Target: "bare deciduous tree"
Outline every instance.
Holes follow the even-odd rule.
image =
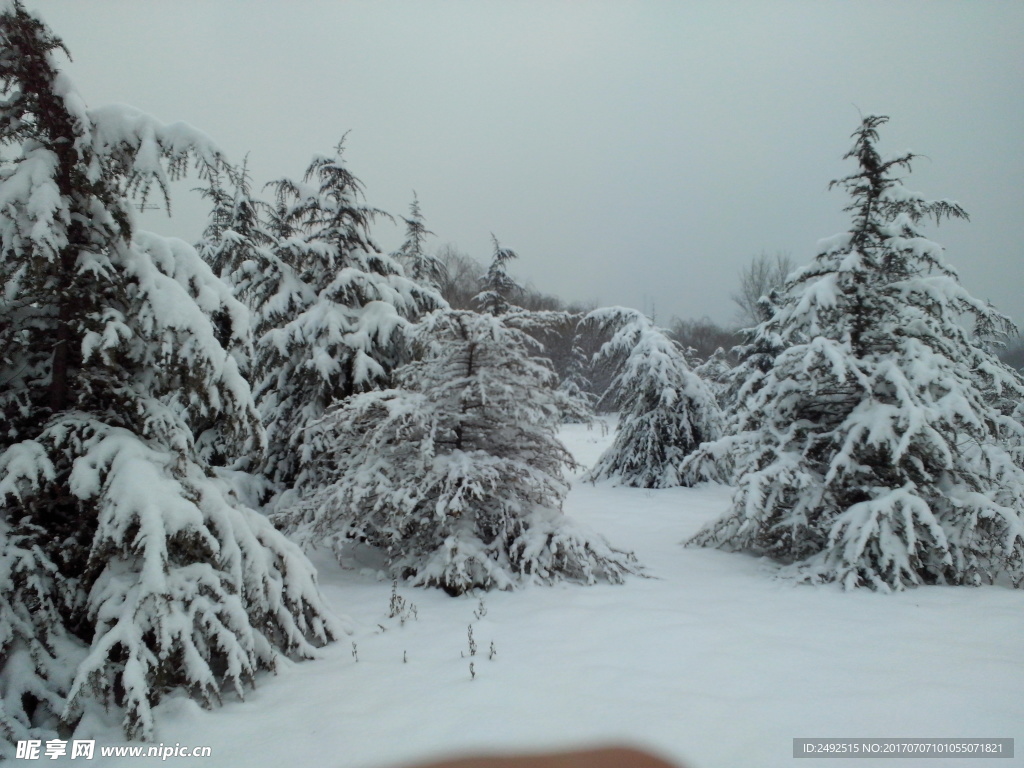
[[[737,318],[742,328],[752,327],[767,319],[765,308],[760,303],[761,298],[782,287],[788,275],[796,266],[790,254],[779,251],[772,255],[765,252],[754,258],[748,266],[741,270],[739,290],[730,296],[738,307]]]
[[[438,248],[434,257],[445,267],[446,275],[440,287],[441,294],[453,309],[475,309],[473,299],[479,291],[479,277],[485,271],[480,262],[470,256],[451,243],[446,243]]]
[[[742,340],[736,329],[719,325],[706,316],[698,319],[683,319],[673,317],[669,327],[669,336],[680,344],[691,361],[704,361],[711,357],[720,347],[727,353]]]

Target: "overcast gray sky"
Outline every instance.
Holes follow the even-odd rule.
[[[516,276],[563,298],[654,309],[660,323],[674,315],[730,321],[738,270],[760,251],[786,251],[802,264],[814,256],[816,241],[846,228],[845,198],[827,183],[853,169],[841,160],[862,112],[891,115],[880,142],[884,153],[921,152],[907,185],[931,197],[956,199],[973,217],[930,230],[970,291],[1021,321],[1024,314],[1024,2],[975,0],[697,2],[474,0],[244,2],[240,0],[24,0],[63,38],[75,61],[67,67],[88,105],[127,102],[167,121],[183,120],[207,131],[234,160],[248,152],[256,182],[302,174],[312,154],[328,152],[348,130],[346,159],[366,186],[368,202],[398,215],[406,212],[415,188],[436,246],[449,241],[486,263],[490,255],[490,232],[519,253]],[[205,210],[185,192],[177,194],[174,220],[147,218],[147,226],[192,241],[202,228]],[[397,247],[401,233],[382,223],[375,232],[385,251]]]

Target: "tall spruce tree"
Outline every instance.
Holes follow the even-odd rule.
[[[777,299],[773,315],[756,328],[754,346],[761,351],[778,350],[766,366],[763,354],[742,363],[758,382],[739,403],[738,433],[728,442],[738,484],[730,513],[697,535],[691,543],[764,554],[789,565],[799,578],[891,590],[922,584],[980,584],[1002,581],[1024,586],[1024,470],[1018,450],[1023,429],[1008,405],[1024,398],[1024,380],[992,355],[983,340],[1012,330],[1008,319],[969,295],[943,260],[941,247],[924,237],[919,227],[928,219],[967,218],[963,208],[950,201],[929,201],[905,188],[896,173],[911,169],[911,153],[884,160],[877,150],[878,129],[888,118],[865,117],[845,158],[857,161],[856,173],[831,183],[850,194],[851,229],[824,241],[812,263],[791,275]]]
[[[283,491],[289,490],[313,461],[306,428],[325,413],[328,407],[358,392],[388,384],[391,370],[403,360],[401,330],[409,321],[444,302],[436,292],[406,277],[398,262],[378,250],[370,235],[370,225],[381,212],[364,204],[361,183],[343,163],[341,143],[333,156],[315,156],[300,183],[286,178],[272,183],[276,199],[270,226],[277,239],[277,254],[280,270],[274,277],[274,286],[257,311],[264,331],[257,341],[257,401],[267,429],[269,445],[264,474]]]
[[[440,259],[426,251],[425,244],[427,237],[434,234],[426,226],[415,192],[410,207],[410,214],[408,218],[403,217],[406,227],[406,237],[399,249],[392,256],[403,266],[406,276],[437,291],[446,282],[447,272],[444,264]]]
[[[457,594],[476,588],[511,588],[526,581],[548,582],[567,579],[590,583],[600,579],[615,582],[640,569],[631,557],[610,547],[600,536],[585,531],[563,515],[562,504],[569,487],[562,473],[573,461],[555,435],[560,419],[553,387],[555,377],[547,362],[532,355],[538,345],[526,334],[505,324],[502,317],[445,309],[429,315],[409,331],[419,358],[395,371],[399,388],[360,394],[334,408],[310,430],[319,481],[302,487],[298,503],[276,515],[277,522],[300,538],[314,542],[332,541],[343,559],[348,543],[358,541],[381,549],[394,576]]]
[[[236,297],[254,311],[266,302],[273,278],[280,270],[275,254],[276,239],[262,216],[267,205],[253,196],[251,182],[246,160],[240,168],[226,166],[223,172],[210,173],[206,186],[199,191],[212,204],[208,222],[196,247],[197,251],[219,277],[231,286]]]
[[[217,444],[237,455],[262,450],[263,434],[247,384],[221,342],[211,317],[223,317],[226,344],[247,345],[246,313],[189,245],[136,230],[127,192],[144,196],[154,184],[166,193],[168,183],[195,162],[207,173],[223,161],[208,137],[182,124],[166,126],[127,106],[89,109],[57,65],[61,41],[16,0],[0,3],[0,278],[0,414],[0,755],[17,739],[53,737],[56,727],[73,728],[97,708],[120,710],[128,737],[154,738],[153,706],[170,691],[180,690],[211,706],[226,687],[241,695],[260,669],[273,669],[282,655],[309,656],[333,635],[309,562],[265,518],[239,505],[197,450],[197,434],[216,429]]]
[[[502,247],[496,237],[492,234],[493,251],[492,259],[487,271],[480,279],[481,292],[473,299],[481,311],[493,315],[501,315],[515,307],[513,300],[523,293],[523,288],[507,271],[508,263],[519,256],[510,249]]]
[[[609,337],[595,356],[595,363],[610,363],[616,372],[603,399],[621,408],[620,420],[613,443],[602,455],[588,474],[589,479],[612,479],[625,485],[650,488],[674,487],[684,483],[679,471],[683,460],[703,442],[718,439],[721,428],[721,415],[713,393],[705,383],[691,371],[679,346],[641,312],[623,307],[612,307],[591,311],[581,324],[594,326]]]
[[[212,317],[218,343],[228,349],[245,379],[251,382],[255,363],[251,334],[257,330],[253,308],[270,283],[274,270],[273,239],[261,220],[260,209],[263,204],[253,198],[246,162],[239,169],[224,162],[207,170],[204,187],[195,190],[212,203],[207,225],[195,247],[197,253],[230,288],[232,295],[248,309],[250,333],[243,339],[231,339],[229,318],[221,311]],[[232,449],[218,444],[218,430],[200,430],[197,445],[204,460],[219,467],[231,464],[233,469],[256,468],[260,459],[260,453],[250,453],[227,460]],[[251,503],[254,495],[246,492],[245,496]]]

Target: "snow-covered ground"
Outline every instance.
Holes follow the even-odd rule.
[[[641,745],[692,768],[836,765],[833,760],[792,759],[793,737],[1015,737],[1018,758],[991,762],[993,767],[1024,763],[1024,592],[1001,588],[923,588],[895,595],[794,585],[773,578],[769,564],[743,555],[683,548],[678,544],[726,507],[730,492],[723,488],[643,490],[576,483],[567,500],[567,513],[604,534],[616,546],[633,550],[653,576],[619,585],[535,587],[483,596],[484,616],[477,597],[450,598],[439,590],[398,589],[419,616],[404,623],[388,616],[391,582],[363,569],[342,570],[329,556],[317,557],[322,589],[337,611],[350,617],[354,634],[324,650],[322,660],[292,665],[261,683],[246,699],[208,712],[180,697],[158,707],[162,743],[212,746],[212,758],[168,761],[211,766],[381,768],[473,750],[533,749],[616,742]],[[569,425],[562,438],[584,466],[593,463],[612,436]],[[147,764],[157,759],[100,758],[99,751],[89,765]],[[913,760],[913,765],[963,766],[978,762],[965,759]],[[877,765],[877,760],[847,760],[841,766]],[[113,731],[96,746],[122,742]],[[478,648],[469,656],[468,626]]]

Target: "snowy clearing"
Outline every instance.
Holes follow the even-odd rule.
[[[603,533],[616,546],[632,549],[654,578],[629,578],[625,585],[529,587],[519,591],[485,594],[482,619],[478,597],[451,598],[439,590],[399,588],[399,595],[416,606],[417,619],[388,618],[391,583],[367,570],[344,570],[326,555],[315,558],[327,603],[350,617],[353,635],[324,649],[322,660],[292,665],[275,678],[266,678],[246,699],[209,712],[182,698],[172,698],[155,709],[164,745],[210,745],[213,755],[201,764],[253,768],[288,765],[382,768],[473,750],[532,749],[623,741],[648,748],[693,768],[834,766],[833,760],[792,760],[793,737],[1015,737],[1019,757],[992,765],[1023,764],[1024,743],[1024,593],[1006,588],[920,588],[893,595],[794,585],[774,579],[768,561],[710,550],[683,549],[679,543],[727,507],[728,488],[648,490],[575,482],[566,505],[567,514]],[[561,436],[583,467],[591,466],[613,436],[570,424]],[[125,764],[125,758],[100,758],[99,746],[123,743],[115,721],[98,734],[95,766]],[[940,765],[952,768],[977,761],[944,758]],[[877,765],[874,760],[847,759],[841,766]],[[468,625],[478,650],[469,658]]]

